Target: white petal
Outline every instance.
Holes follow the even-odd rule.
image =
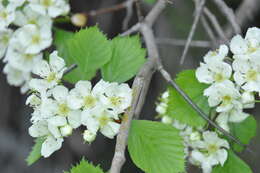
[[[68,121],[69,123],[74,129],[79,127],[81,124],[81,112],[80,110],[76,110],[74,111],[70,111],[69,115],[68,116]]]
[[[224,130],[229,131],[229,128],[228,123],[229,117],[228,113],[220,113],[217,118],[216,121],[220,127],[222,127]]]
[[[113,122],[109,122],[107,125],[100,129],[100,132],[105,136],[112,139],[113,137],[114,139],[114,136],[118,133],[120,128],[120,124]]]
[[[39,62],[38,62],[33,69],[33,73],[37,75],[38,75],[43,78],[47,77],[50,73],[50,68],[48,62],[44,60],[43,60]]]
[[[218,160],[220,163],[222,167],[224,164],[227,159],[228,155],[227,151],[225,149],[221,149],[219,150],[218,150],[216,154],[217,154]]]
[[[59,116],[54,116],[55,117],[51,117],[49,120],[48,118],[48,121],[51,125],[56,126],[58,127],[63,126],[67,124],[67,121],[65,117]]]
[[[75,86],[75,87],[79,93],[83,96],[89,95],[89,94],[91,91],[92,87],[91,82],[87,81],[81,81],[83,80],[79,81],[78,81]]]
[[[42,145],[41,151],[41,155],[46,158],[48,157],[54,152],[60,149],[62,145],[63,141],[63,138],[59,138],[55,139],[54,137],[50,136],[48,136],[48,137],[44,142]]]
[[[81,115],[81,120],[82,124],[86,126],[88,129],[89,130],[93,133],[96,133],[98,131],[99,127],[99,123],[97,119],[92,116],[92,112],[88,110],[84,110]]]
[[[60,138],[62,136],[60,131],[58,127],[51,124],[48,124],[48,129],[52,135],[56,138]]]
[[[248,48],[246,41],[239,35],[237,35],[233,37],[231,41],[230,46],[231,51],[235,54],[243,54],[247,52]]]
[[[47,135],[49,133],[47,125],[47,123],[43,121],[39,121],[41,122],[37,122],[32,125],[29,129],[29,132],[30,136],[35,137],[41,137]]]
[[[52,69],[54,72],[58,72],[62,70],[65,66],[65,61],[61,58],[58,56],[58,52],[56,51],[55,51],[51,53],[50,56],[50,65]]]
[[[67,88],[65,86],[61,85],[57,86],[53,89],[52,90],[53,97],[59,102],[65,102],[67,98],[69,92]]]

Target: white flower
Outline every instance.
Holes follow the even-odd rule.
[[[220,61],[211,61],[206,64],[204,63],[200,63],[200,67],[196,69],[196,78],[197,78],[199,82],[208,84],[224,82],[230,78],[232,73],[232,69],[230,65],[224,62]]]
[[[43,50],[47,48],[51,45],[52,41],[52,35],[50,26],[47,24],[46,26],[45,24],[39,28],[38,26],[33,24],[29,24],[22,27],[16,31],[17,32],[17,38],[15,38],[19,40],[20,44],[24,46],[24,52],[28,54],[36,54]]]
[[[14,9],[23,5],[26,0],[7,0],[9,1],[9,5],[13,7]]]
[[[257,65],[256,66],[257,62],[252,62],[245,60],[235,60],[232,65],[235,72],[234,74],[234,78],[235,82],[245,90],[250,92],[255,91],[259,92],[260,90],[260,70],[258,66]]]
[[[52,136],[48,136],[46,140],[43,142],[41,150],[41,155],[46,158],[48,157],[54,152],[60,149],[62,146],[63,140],[64,142],[63,138],[55,138]]]
[[[228,112],[224,112],[220,113],[216,119],[216,121],[220,126],[221,127],[227,131],[229,131],[229,128],[228,123],[231,122],[235,123],[239,123],[245,120],[249,115],[249,114],[243,112],[242,108],[235,108],[233,109],[232,109]]]
[[[160,103],[156,106],[156,112],[162,115],[166,113],[168,105],[166,103],[162,102]]]
[[[30,73],[26,72],[24,72],[15,68],[8,64],[6,64],[3,70],[3,71],[7,76],[7,80],[10,85],[16,86],[20,86],[24,85],[27,81],[29,81],[31,76]]]
[[[3,57],[6,52],[6,50],[8,46],[10,38],[11,38],[12,34],[13,31],[10,29],[0,29],[0,59]]]
[[[39,62],[35,65],[33,69],[33,73],[39,76],[44,79],[33,79],[30,81],[30,85],[31,89],[41,92],[49,88],[51,88],[58,84],[62,77],[64,72],[66,69],[64,60],[57,55],[57,51],[54,51],[54,52],[50,54],[49,63],[47,61],[43,60]]]
[[[16,25],[21,27],[28,24],[33,24],[38,26],[39,27],[51,28],[52,24],[52,21],[50,17],[45,15],[40,15],[42,14],[37,13],[28,6],[26,6],[22,9],[24,10],[17,10],[15,14],[17,14],[16,15],[15,19],[13,23]]]
[[[92,90],[92,87],[91,82],[87,81],[78,81],[75,86],[70,92],[68,100],[70,108],[75,109],[79,109],[81,108],[86,109],[90,109],[94,108],[99,104],[101,104],[97,101],[99,101],[99,96],[103,93],[102,91],[100,95],[100,91],[99,87],[95,87],[100,85],[96,85]],[[106,85],[109,83],[103,83]]]
[[[236,59],[249,60],[253,57],[255,56],[259,56],[260,50],[260,38],[259,40],[260,33],[260,29],[255,27],[253,28],[249,28],[244,39],[239,35],[234,36],[231,41],[230,46],[230,48],[234,55],[233,58]]]
[[[9,47],[6,53],[5,60],[7,60],[10,65],[21,71],[27,72],[31,72],[34,66],[35,65],[40,61],[41,61],[43,56],[42,53],[38,54],[30,54],[24,53],[23,48],[23,46],[18,43],[13,41]]]
[[[215,51],[209,51],[203,58],[205,63],[209,63],[213,61],[215,62],[216,61],[223,61],[224,59],[227,55],[229,50],[227,46],[226,45],[222,45]]]
[[[56,113],[58,117],[62,117],[67,122],[68,119],[68,123],[71,127],[75,128],[79,127],[81,123],[80,121],[81,111],[77,110],[73,110],[69,108],[69,104],[68,100],[69,92],[67,88],[61,85],[58,86],[57,86],[53,89],[52,90],[52,94],[56,102],[57,106],[57,108]],[[65,124],[60,125],[63,126],[67,124]],[[67,117],[67,121],[66,119]]]
[[[227,82],[218,83],[213,85],[205,90],[204,91],[204,95],[207,96],[208,96],[208,102],[210,107],[214,107],[217,106],[216,111],[219,112],[226,112],[230,110],[235,107],[240,107],[242,103],[240,101],[241,96],[238,90],[231,81],[225,81]]]
[[[15,17],[15,10],[13,6],[9,4],[9,5],[6,6],[6,7],[1,4],[3,3],[0,3],[0,29],[3,29],[7,27],[14,21]]]
[[[228,154],[226,150],[227,149],[229,149],[229,145],[227,141],[222,139],[218,137],[217,133],[208,131],[205,132],[203,132],[203,140],[201,144],[201,145],[198,146],[199,148],[192,151],[191,154],[191,159],[196,163],[197,161],[197,164],[201,165],[202,169],[203,169],[203,173],[210,173],[213,165],[221,164],[223,166],[225,162],[227,159]]]
[[[88,130],[94,134],[96,134],[98,130],[105,136],[112,139],[119,131],[120,125],[113,120],[116,119],[117,119],[117,115],[115,115],[108,111],[102,107],[94,109],[87,109],[82,112],[81,118],[82,124],[86,126]]]
[[[94,141],[96,137],[96,133],[93,133],[89,130],[85,130],[83,134],[83,138],[86,142],[90,143]]]
[[[38,13],[42,14],[43,15],[49,15],[49,16],[54,18],[60,15],[64,15],[68,13],[70,9],[69,5],[67,4],[65,0],[27,0],[29,1],[29,5],[32,9]]]
[[[26,100],[26,105],[28,105],[32,107],[36,107],[40,105],[41,103],[41,99],[35,94],[31,94]]]
[[[104,90],[104,93],[105,97],[100,97],[101,102],[108,108],[112,110],[115,114],[119,114],[124,112],[128,107],[130,107],[132,99],[132,91],[128,84],[123,83],[123,84],[114,83],[110,83],[108,87]]]

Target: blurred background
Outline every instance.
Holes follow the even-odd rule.
[[[31,109],[25,106],[26,95],[20,95],[19,88],[15,88],[8,85],[4,74],[0,73],[0,167],[1,173],[58,173],[68,170],[72,165],[80,161],[83,156],[95,164],[100,164],[104,170],[108,170],[110,166],[113,155],[115,144],[115,140],[110,140],[100,135],[91,145],[84,144],[80,130],[76,131],[73,136],[66,138],[62,148],[47,159],[42,159],[30,167],[27,166],[25,160],[33,144],[33,138],[30,137],[27,131],[30,125],[30,115]],[[192,0],[175,0],[164,12],[157,21],[154,27],[157,38],[172,38],[186,40],[193,21],[194,5]],[[177,46],[166,44],[160,44],[159,46],[162,60],[167,70],[171,72],[172,76],[184,69],[196,68],[204,55],[210,48],[205,48],[191,47],[185,61],[184,65],[179,64],[183,46]],[[92,17],[89,17],[87,26],[98,25],[108,37],[112,38],[122,32],[122,24],[126,11],[123,9],[118,11]],[[140,117],[142,119],[154,119],[156,114],[154,110],[155,106],[155,102],[160,93],[166,89],[166,84],[159,74],[155,74],[152,80],[150,89],[147,95],[147,99]],[[124,2],[121,0],[73,0],[71,3],[72,12],[87,12],[112,6]],[[260,172],[259,159],[260,161],[260,138],[259,132],[250,145],[254,152],[250,153],[245,151],[240,156],[248,163],[255,173]],[[243,33],[251,26],[256,26],[260,27],[260,10],[256,10],[251,19],[243,23]],[[123,173],[142,173],[142,171],[135,167],[128,155],[127,161],[123,168]],[[216,16],[222,26],[226,26],[227,22],[224,16],[221,15],[216,7],[208,1],[207,5]],[[199,26],[196,30],[194,40],[201,40],[210,41],[203,27],[199,22]],[[243,2],[242,0],[227,0],[226,3],[236,11]],[[152,4],[142,3],[141,6],[143,14],[146,14],[152,6]],[[257,105],[258,109],[256,109],[252,112],[257,120],[260,121],[260,117],[257,112],[260,112],[260,105]],[[137,22],[137,16],[134,14],[129,24],[130,26]],[[58,27],[64,27],[68,30],[76,30],[70,25],[62,25]],[[188,171],[190,173],[202,172],[191,167]],[[255,6],[260,6],[260,0]],[[0,64],[0,69],[3,69],[3,64]],[[243,0],[246,1],[253,1],[257,2],[257,0]],[[250,7],[246,10],[252,11]]]

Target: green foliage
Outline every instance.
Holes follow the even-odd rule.
[[[213,170],[212,173],[252,173],[252,171],[248,165],[246,163],[233,153],[234,152],[230,150],[228,153],[228,158],[223,167],[220,165],[216,166]]]
[[[30,151],[29,155],[26,160],[28,166],[32,165],[34,163],[40,159],[41,157],[41,148],[43,143],[45,139],[43,138],[37,138],[35,141],[35,143],[33,147],[31,153]]]
[[[112,40],[112,57],[110,61],[102,68],[102,75],[105,80],[110,81],[120,82],[124,82],[128,80],[134,76],[138,71],[145,61],[145,50],[141,48],[141,45],[140,40],[138,36],[133,36],[135,37],[117,37]]]
[[[96,168],[93,164],[89,163],[84,159],[82,159],[80,163],[77,165],[71,168],[70,172],[63,172],[66,173],[104,173],[102,169],[98,166]]]
[[[56,28],[54,28],[54,42],[53,44],[57,47],[55,48],[59,51],[57,52],[62,52],[66,51],[64,50],[65,48],[65,44],[64,44],[66,41],[74,36],[74,33],[60,29]]]
[[[140,168],[147,173],[176,173],[183,172],[185,163],[184,158],[184,150],[183,141],[179,134],[179,130],[175,129],[174,127],[157,122],[148,121],[142,120],[133,120],[128,141],[128,148],[132,159],[135,164]]]
[[[177,119],[178,120],[182,123],[189,124],[187,125],[194,126],[201,126],[205,125],[206,121],[200,117],[200,116],[184,99],[174,88],[170,87],[169,90],[169,105],[167,110],[167,114],[173,118]],[[193,70],[185,70],[177,75],[176,82],[179,86],[192,100],[195,103],[207,114],[209,114],[210,110],[207,99],[204,95],[203,97],[203,91],[209,86],[204,84],[198,82],[198,81],[195,76],[195,71]]]
[[[238,123],[231,123],[229,124],[231,133],[236,137],[244,144],[249,144],[250,140],[255,136],[256,136],[257,127],[257,123],[253,116],[251,114],[247,119],[242,122]],[[243,147],[235,143],[234,142],[233,146],[232,146],[235,151],[240,152],[243,150]]]
[[[71,38],[66,41],[64,46],[65,46],[63,50],[61,50],[60,54],[65,60],[68,66],[75,63],[79,66],[74,70],[65,76],[65,79],[73,83],[74,83],[80,80],[90,80],[96,75],[96,71],[99,69],[110,60],[112,54],[112,50],[109,42],[104,34],[99,30],[97,26],[81,30],[77,33]]]
[[[156,2],[156,0],[145,0],[146,3],[152,4]]]

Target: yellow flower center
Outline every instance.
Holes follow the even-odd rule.
[[[1,40],[4,44],[8,44],[9,40],[9,36],[5,35],[4,34]]]
[[[120,104],[121,104],[121,97],[110,97],[109,99],[112,105],[116,106]]]
[[[224,77],[221,73],[218,73],[214,75],[214,79],[216,82],[220,82],[224,81],[225,78]]]
[[[232,97],[228,95],[225,96],[221,99],[223,100],[222,105],[226,105],[230,103],[232,101]]]
[[[248,80],[253,81],[257,80],[257,72],[254,70],[249,70],[246,74],[247,81]]]
[[[32,38],[32,43],[34,44],[38,44],[40,41],[40,36],[38,35],[34,35]]]
[[[68,104],[60,104],[58,108],[58,111],[59,115],[67,116],[70,110],[68,106],[66,105]]]
[[[25,56],[24,56],[26,60],[32,60],[34,56],[35,55],[29,54],[25,54]]]
[[[5,19],[9,16],[8,15],[5,11],[1,11],[3,12],[0,12],[0,18]]]
[[[52,81],[56,80],[56,73],[52,72],[51,72],[46,79],[48,82],[52,82]]]
[[[94,96],[88,95],[90,96],[86,96],[84,99],[84,104],[86,108],[91,108],[95,106],[96,102],[96,98],[92,97]]]
[[[99,119],[99,123],[101,127],[104,127],[106,124],[107,126],[107,124],[110,120],[111,119],[107,116],[106,115],[102,115]]]
[[[214,153],[220,148],[218,146],[214,144],[210,144],[208,147],[208,152],[210,153]]]
[[[49,7],[53,4],[52,0],[42,0],[42,5],[46,7]]]

